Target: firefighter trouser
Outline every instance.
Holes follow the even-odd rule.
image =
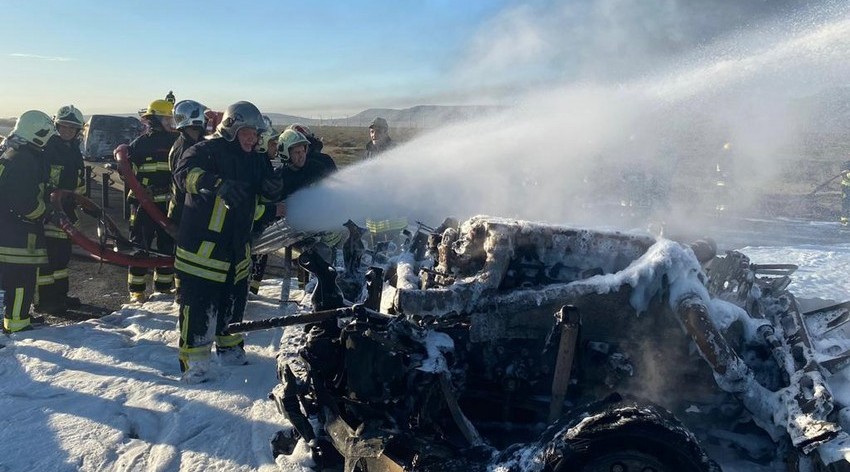
[[[130,240],[135,244],[147,250],[151,249],[153,241],[156,240],[156,252],[169,255],[174,253],[175,247],[174,241],[161,226],[154,221],[139,205],[132,205],[130,223]],[[128,288],[130,292],[142,292],[146,291],[148,268],[129,266],[128,277]],[[174,279],[174,271],[172,267],[163,267],[154,269],[153,278],[155,291],[164,292],[171,290]],[[165,204],[159,204],[161,210],[165,213]]]
[[[225,334],[228,324],[242,321],[247,300],[248,277],[243,276],[239,281],[234,282],[234,267],[231,266],[225,281],[220,283],[182,272],[179,274],[181,282],[181,295],[178,326],[180,334],[179,341],[179,358],[182,371],[186,371],[188,362],[209,359],[213,342],[217,349],[230,348],[244,343],[242,334],[230,335]],[[214,339],[210,339],[211,330],[209,324],[215,322]]]
[[[64,303],[69,291],[69,275],[68,268],[73,243],[67,238],[45,237],[48,260],[47,265],[40,267],[38,273],[36,303],[41,304]]]
[[[22,330],[30,326],[30,308],[35,294],[38,265],[0,263],[0,284],[5,292],[4,302],[5,306],[3,327],[7,331],[13,332]]]
[[[267,253],[262,255],[251,255],[252,265],[252,269],[249,289],[251,293],[257,294],[266,269],[268,258]]]

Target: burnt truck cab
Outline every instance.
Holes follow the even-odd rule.
[[[720,471],[701,443],[717,448],[732,443],[743,434],[755,434],[801,470],[847,470],[850,447],[826,378],[847,363],[841,354],[827,359],[816,353],[821,332],[813,333],[804,316],[837,322],[843,305],[804,315],[787,287],[794,266],[758,266],[736,251],[716,258],[710,243],[688,245],[665,239],[477,216],[458,226],[446,225],[435,231],[416,233],[387,270],[385,283],[371,270],[365,304],[340,310],[345,316],[306,325],[304,345],[280,353],[279,384],[271,395],[292,426],[273,439],[275,454],[289,454],[299,439],[309,447],[317,470],[372,471],[426,470],[575,471]],[[319,309],[340,308],[323,304],[322,293],[329,293],[336,272],[307,251],[302,257],[321,282],[313,298]]]

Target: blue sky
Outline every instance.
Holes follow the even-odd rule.
[[[28,109],[41,109],[51,113],[64,104],[75,103],[85,113],[131,113],[173,89],[178,99],[192,98],[218,110],[238,100],[251,100],[265,112],[280,112],[312,117],[341,117],[373,107],[401,108],[423,104],[486,104],[510,102],[523,91],[570,81],[621,81],[670,66],[670,60],[738,28],[745,28],[800,3],[795,0],[476,0],[273,1],[225,2],[215,0],[203,2],[88,0],[66,1],[1,0],[3,49],[0,55],[0,117],[15,116]]]
[[[402,107],[425,103],[456,102],[445,76],[452,74],[468,42],[482,23],[505,6],[507,1],[459,2],[446,0],[345,2],[323,1],[295,2],[253,0],[249,2],[98,1],[57,1],[3,0],[3,66],[0,71],[0,116],[12,116],[31,108],[51,110],[68,101],[77,104],[85,113],[108,112],[132,112],[173,89],[179,98],[193,98],[218,109],[242,98],[256,102],[263,111],[331,115],[358,111],[373,106]]]

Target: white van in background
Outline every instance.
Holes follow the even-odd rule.
[[[139,119],[131,116],[91,115],[84,128],[81,150],[85,160],[94,161],[109,160],[113,159],[113,151],[121,144],[127,144],[144,132],[145,126]]]

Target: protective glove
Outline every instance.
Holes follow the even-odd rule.
[[[218,186],[216,194],[224,201],[226,207],[229,209],[242,205],[249,197],[249,184],[243,182],[231,180],[225,180]]]

